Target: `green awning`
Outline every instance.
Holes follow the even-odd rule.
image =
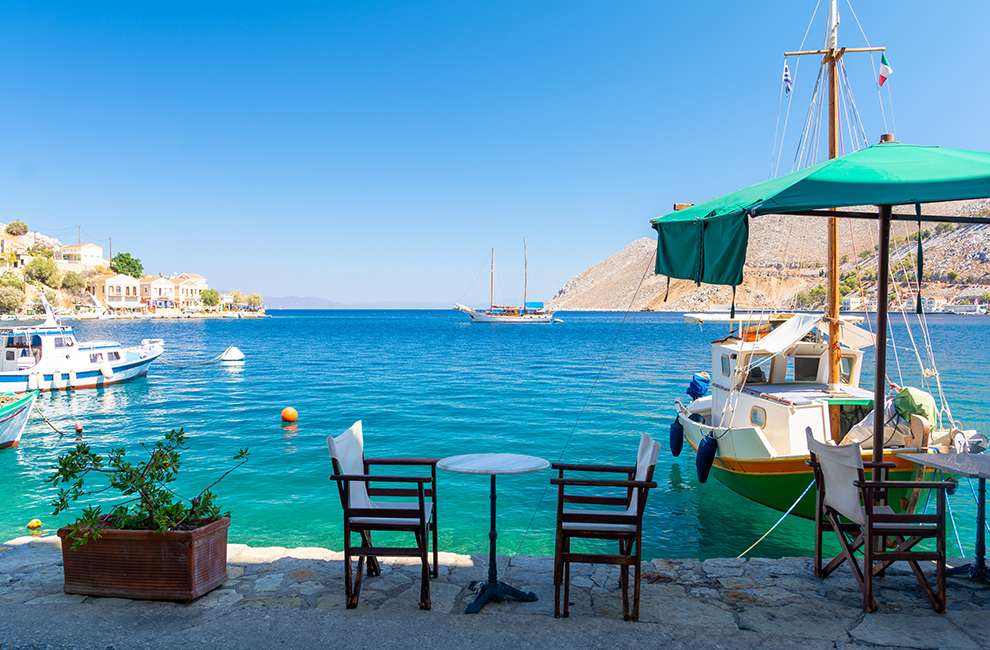
[[[748,239],[748,217],[863,205],[896,205],[974,199],[990,197],[990,153],[895,143],[882,143],[654,219],[651,223],[658,232],[656,274],[701,282],[736,286],[741,283]]]

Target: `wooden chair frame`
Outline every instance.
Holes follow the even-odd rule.
[[[344,515],[345,592],[346,606],[350,610],[357,607],[361,588],[364,565],[367,558],[367,576],[378,576],[381,571],[378,557],[419,557],[422,565],[420,608],[426,610],[431,608],[429,580],[438,576],[438,543],[436,488],[436,464],[439,459],[399,459],[363,458],[364,475],[342,475],[339,462],[332,457],[334,473],[330,478],[337,483]],[[381,496],[415,498],[414,507],[402,507],[399,502],[379,502],[380,508],[359,508],[349,507],[351,483],[356,481],[366,483],[369,497]],[[375,531],[413,532],[416,543],[414,547],[377,547],[373,545],[371,533]],[[376,466],[430,466],[430,476],[371,475],[370,468]],[[433,564],[431,569],[429,558],[430,536],[432,532]],[[352,545],[352,532],[360,536],[359,546]],[[358,557],[356,572],[352,575],[352,559]],[[390,487],[372,487],[372,483],[389,483]],[[393,484],[412,484],[413,487],[397,487]]]
[[[888,471],[897,465],[891,462],[865,462],[854,485],[860,489],[865,515],[865,526],[849,521],[825,503],[826,488],[820,462],[813,452],[807,464],[813,468],[817,487],[815,526],[815,546],[814,571],[816,576],[824,578],[845,562],[849,564],[862,594],[864,611],[873,612],[878,609],[873,594],[873,577],[882,577],[886,569],[896,561],[907,561],[933,611],[945,612],[946,590],[945,501],[946,490],[953,486],[950,482],[902,481],[887,481]],[[895,513],[885,507],[891,489],[936,490],[936,514]],[[823,535],[829,530],[834,532],[841,548],[840,554],[823,567]],[[936,583],[933,589],[918,563],[922,561],[934,561],[936,565]],[[936,551],[910,550],[924,539],[936,539]],[[859,564],[854,554],[862,548],[864,554],[863,567]],[[878,480],[866,480],[864,469],[871,469]]]
[[[642,519],[649,490],[658,486],[652,479],[654,466],[650,466],[644,481],[635,481],[636,466],[583,465],[555,463],[550,467],[558,472],[558,478],[551,478],[551,484],[558,486],[557,515],[554,572],[555,599],[554,604],[554,616],[559,618],[561,614],[561,585],[564,591],[563,616],[569,617],[569,582],[571,562],[619,565],[624,620],[638,621],[641,581],[641,555]],[[618,555],[575,553],[570,551],[571,538],[617,540]],[[635,490],[638,495],[636,513],[601,511],[573,511],[564,509],[564,504],[607,505],[629,508]],[[613,497],[566,493],[566,487],[626,488],[626,497]],[[626,480],[571,479],[564,477],[564,471],[626,474]],[[630,614],[628,588],[630,564],[634,567],[633,606]],[[602,525],[633,526],[632,530],[611,530],[598,528]],[[589,524],[588,528],[563,528],[565,524]]]

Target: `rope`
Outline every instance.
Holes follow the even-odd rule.
[[[974,487],[973,488],[973,483],[971,478],[967,477],[967,482],[971,490],[974,499],[974,503],[978,506],[979,504],[979,500]],[[985,525],[989,533],[990,531],[990,521],[985,521]]]
[[[957,546],[962,556],[965,556],[965,554],[954,518],[950,501],[947,497],[945,500],[947,509],[949,516],[957,542]],[[940,480],[945,480],[942,474],[942,470],[938,470]]]
[[[561,459],[575,431],[595,389],[602,373],[610,357],[611,353],[641,288],[646,276],[652,268],[656,252],[655,248],[637,287],[618,327],[584,403],[566,440],[557,459],[557,463]],[[517,554],[527,536],[551,485],[548,481],[538,503],[516,548]]]
[[[788,509],[767,532],[748,548],[736,557],[741,558],[754,548],[775,530],[781,522],[785,519],[804,497],[815,483],[815,480],[813,479],[798,498]]]
[[[35,408],[38,413],[51,428],[60,436],[66,435],[58,429],[51,423],[40,409],[36,400],[34,404]]]
[[[182,366],[171,363],[165,360],[162,355],[158,360],[165,364],[177,369],[181,370],[191,368],[203,366],[219,361],[223,355],[223,353],[215,357],[206,361],[198,363]]]

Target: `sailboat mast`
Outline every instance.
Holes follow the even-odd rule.
[[[827,315],[829,326],[829,390],[837,390],[840,379],[839,314],[839,283],[837,225],[837,219],[833,217],[828,219],[827,232]],[[830,0],[829,12],[828,51],[827,57],[829,72],[829,160],[838,156],[838,61],[843,52],[838,49],[838,19],[837,0]],[[832,432],[838,432],[838,409],[832,409]]]
[[[528,278],[528,261],[526,247],[526,239],[524,236],[524,293],[523,308],[523,312],[525,312],[527,298]]]
[[[490,305],[490,309],[494,307],[494,247],[491,254],[491,290]]]

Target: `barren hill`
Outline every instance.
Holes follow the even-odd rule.
[[[635,241],[612,256],[569,280],[547,305],[555,310],[584,311],[697,311],[731,304],[732,288],[712,285],[697,286],[691,281],[671,280],[668,287],[668,278],[654,274],[656,239],[645,238]],[[771,214],[751,220],[744,280],[736,293],[737,308],[793,307],[798,293],[806,293],[825,281],[826,219]],[[922,223],[925,294],[952,299],[990,289],[990,244],[990,225],[965,225],[936,232],[937,223]],[[878,235],[877,223],[869,220],[839,219],[840,272],[867,274],[876,271]],[[911,273],[916,270],[918,222],[905,221],[892,224],[891,269]],[[923,214],[965,215],[990,214],[990,200],[923,205]],[[913,214],[911,210],[896,210],[900,213]]]

